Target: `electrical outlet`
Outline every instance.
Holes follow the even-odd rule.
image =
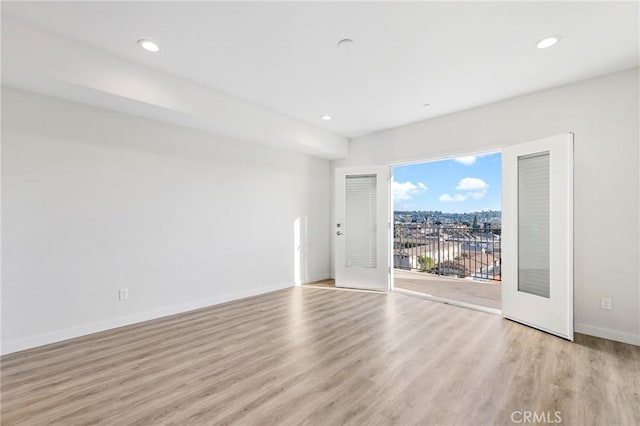
[[[128,289],[126,288],[122,288],[124,289],[119,289],[119,300],[127,300],[128,298]]]
[[[605,310],[611,310],[612,308],[612,300],[609,298],[601,298],[601,308]]]

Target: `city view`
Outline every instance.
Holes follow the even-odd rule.
[[[501,211],[495,211],[491,210],[465,213],[448,213],[440,211],[394,211],[394,219],[395,223],[417,223],[431,225],[459,226],[462,225],[471,228],[500,228],[501,222]]]
[[[394,171],[394,221],[393,260],[396,271],[395,287],[493,308],[500,308],[501,257],[501,199],[500,152],[396,167]]]
[[[438,211],[395,211],[394,216],[394,264],[396,268],[414,270],[477,280],[500,280],[500,242],[501,230],[500,211],[489,211],[462,213],[445,213]]]

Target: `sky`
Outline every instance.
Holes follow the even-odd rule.
[[[451,159],[394,167],[393,171],[394,177],[393,183],[394,211],[431,210],[454,213],[460,213],[487,210],[501,210],[501,152],[460,157]]]

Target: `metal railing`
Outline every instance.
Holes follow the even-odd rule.
[[[394,224],[394,268],[413,270],[442,275],[481,280],[501,280],[501,229],[481,228],[477,229],[453,226],[435,226],[413,223],[408,224]]]

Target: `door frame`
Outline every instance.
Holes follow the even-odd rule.
[[[394,179],[393,171],[394,167],[411,165],[438,161],[451,160],[458,157],[473,156],[502,152],[504,145],[491,145],[485,149],[469,151],[471,150],[452,151],[435,155],[431,157],[419,157],[403,160],[392,161],[387,163],[389,168],[389,184],[392,186]],[[390,277],[390,291],[395,291],[394,258],[394,230],[395,226],[393,192],[393,189],[391,186],[389,193],[389,205],[390,229],[389,246],[388,251],[390,255],[390,266],[391,270]],[[497,309],[489,308],[483,306],[470,304],[449,299],[440,298],[434,296],[421,294],[420,297],[433,301],[485,312],[502,315],[502,311]],[[503,197],[501,193],[501,206],[503,201]],[[409,293],[409,291],[401,290],[399,291]],[[418,295],[418,292],[411,292]]]
[[[478,155],[496,152],[503,154],[504,149],[513,146],[528,142],[514,142],[505,144],[488,145],[479,149],[459,150],[454,150],[423,157],[423,156],[391,161],[387,161],[385,164],[389,169],[389,190],[388,194],[389,218],[389,243],[388,248],[390,272],[389,275],[389,290],[394,292],[395,288],[394,259],[393,253],[394,247],[394,224],[395,224],[393,207],[394,205],[392,184],[395,177],[393,171],[393,167],[444,160],[464,156]],[[571,286],[568,303],[571,303],[571,315],[574,316],[575,287]],[[501,195],[501,211],[504,213],[505,196],[504,191]],[[436,301],[455,304],[455,301],[433,298]],[[491,310],[486,312],[497,313],[504,317],[501,311]],[[574,243],[572,239],[571,244],[571,250],[574,251]],[[460,306],[468,308],[474,308],[475,306]],[[426,296],[427,300],[432,298],[430,296]],[[572,330],[576,325],[572,323]],[[572,261],[575,256],[572,252]],[[574,133],[569,133],[574,137]],[[504,216],[502,221],[504,224]]]

